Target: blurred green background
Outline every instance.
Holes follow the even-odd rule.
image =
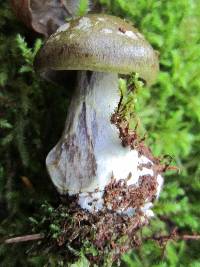
[[[200,141],[200,0],[170,0],[164,1],[146,0],[101,0],[100,3],[106,13],[113,14],[129,19],[146,37],[153,46],[160,54],[160,66],[161,70],[157,82],[152,88],[141,91],[138,96],[137,109],[144,127],[148,135],[147,141],[156,155],[171,155],[175,164],[180,168],[180,173],[170,172],[166,175],[164,188],[160,199],[155,208],[156,217],[151,222],[150,226],[143,229],[143,236],[149,236],[160,234],[169,234],[173,228],[177,226],[180,233],[200,233],[200,155],[199,151]],[[65,88],[56,87],[49,83],[41,80],[33,71],[32,64],[35,54],[41,45],[41,41],[38,36],[23,26],[13,15],[8,1],[0,1],[0,8],[0,235],[1,241],[6,237],[30,233],[32,228],[30,224],[29,217],[37,213],[44,199],[56,205],[57,199],[56,194],[47,175],[44,162],[46,154],[56,142],[61,134],[70,97]],[[175,242],[169,241],[164,249],[160,248],[154,241],[147,241],[138,249],[123,256],[122,266],[131,267],[176,267],[181,266],[200,267],[200,241],[180,241]],[[31,248],[31,243],[5,246],[0,245],[0,266],[5,267],[16,266],[45,266],[46,261],[50,261],[47,266],[63,266],[48,258],[27,254]],[[75,266],[86,266],[84,264]]]

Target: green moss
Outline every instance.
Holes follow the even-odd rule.
[[[89,8],[89,3],[90,5],[89,1],[90,2],[89,0],[80,0],[79,7],[76,15],[79,16],[83,16],[84,15],[88,12]]]
[[[55,257],[65,264],[72,265],[87,262],[89,266],[94,267],[96,266],[111,267],[113,263],[120,259],[121,254],[133,247],[134,247],[138,239],[137,234],[138,230],[145,222],[145,217],[141,218],[141,214],[136,212],[135,217],[122,216],[106,209],[93,214],[80,208],[75,197],[68,199],[62,204],[55,208],[47,202],[43,204],[40,210],[35,217],[29,218],[32,226],[32,232],[41,234],[45,237],[38,242],[35,242],[33,247],[29,252],[29,256],[33,257],[34,254],[39,255],[45,259],[47,265]]]

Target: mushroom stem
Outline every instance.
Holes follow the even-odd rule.
[[[118,89],[118,75],[113,73],[92,72],[86,71],[78,71],[78,82],[75,94],[74,94],[69,108],[64,131],[60,141],[51,151],[47,157],[46,163],[50,175],[56,187],[61,194],[69,193],[74,194],[81,192],[93,192],[96,188],[103,189],[112,175],[112,170],[103,177],[102,174],[106,161],[111,159],[112,155],[116,155],[121,147],[117,128],[110,123],[111,116],[117,106],[120,97]]]
[[[78,204],[84,209],[94,212],[103,209],[105,204],[104,199],[105,188],[111,183],[113,176],[117,181],[125,180],[129,177],[127,185],[139,186],[140,177],[147,176],[154,177],[153,164],[148,158],[143,155],[139,155],[137,150],[122,146],[117,127],[111,123],[111,116],[117,107],[120,100],[120,96],[118,88],[118,75],[109,73],[80,71],[78,74],[78,84],[70,105],[63,135],[58,143],[49,153],[46,160],[47,168],[54,184],[60,193],[72,195],[78,194]],[[150,217],[153,213],[148,211],[152,205],[151,200],[146,199],[144,206],[140,208]],[[159,174],[156,178],[158,186],[156,195],[159,195],[163,179]],[[134,208],[129,209],[123,208],[119,208],[119,212],[130,214],[134,214]],[[151,164],[150,168],[140,166]],[[112,209],[111,205],[107,208]]]

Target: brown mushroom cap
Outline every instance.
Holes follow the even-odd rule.
[[[91,14],[89,15],[75,19],[61,26],[46,42],[37,55],[34,64],[36,70],[45,75],[48,71],[57,70],[87,70],[99,72],[115,72],[121,74],[129,74],[133,72],[139,73],[140,77],[145,80],[147,84],[151,84],[154,82],[159,69],[159,66],[157,54],[150,45],[138,31],[137,29],[130,24],[119,18],[114,16],[100,14],[98,15]]]

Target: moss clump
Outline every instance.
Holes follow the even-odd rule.
[[[86,257],[91,266],[99,265],[107,266],[111,266],[113,262],[120,258],[121,254],[127,251],[131,248],[139,245],[140,241],[137,235],[137,231],[148,222],[147,218],[138,210],[134,217],[122,216],[111,211],[102,211],[92,214],[80,208],[76,203],[76,199],[68,199],[67,204],[58,206],[57,208],[54,208],[48,203],[43,204],[41,215],[36,218],[31,218],[34,232],[41,232],[45,234],[45,238],[40,241],[32,248],[31,253],[41,251],[44,253],[48,251],[49,256],[52,253],[57,255],[57,258],[61,258],[66,263],[72,263],[82,256]],[[110,262],[110,265],[108,263],[108,258]]]

